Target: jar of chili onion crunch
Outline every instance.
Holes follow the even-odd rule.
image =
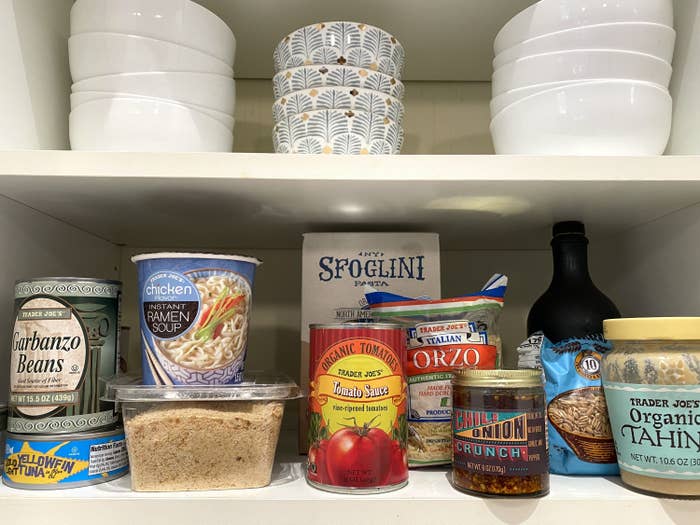
[[[453,483],[456,488],[476,495],[533,497],[546,495],[549,491],[549,473],[548,446],[545,413],[545,396],[542,375],[540,370],[484,370],[460,369],[455,371],[453,382]]]

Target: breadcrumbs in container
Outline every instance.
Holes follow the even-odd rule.
[[[136,491],[178,491],[253,488],[269,485],[286,400],[300,397],[299,387],[288,378],[258,376],[248,377],[242,384],[213,386],[150,386],[114,383],[109,386],[109,394],[122,408],[131,471],[132,489]]]

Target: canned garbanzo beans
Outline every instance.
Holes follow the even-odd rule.
[[[405,333],[397,324],[348,323],[310,326],[309,454],[308,459],[307,480],[311,485],[324,490],[347,493],[371,493],[391,491],[404,486],[408,479],[406,448],[407,434],[405,364]]]
[[[9,402],[8,431],[21,434],[51,434],[84,432],[114,426],[119,419],[113,403],[101,400],[103,380],[116,374],[119,359],[118,344],[120,329],[121,282],[88,278],[40,278],[17,282],[15,286],[15,317],[11,338],[10,398]]]

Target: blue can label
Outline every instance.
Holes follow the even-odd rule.
[[[648,476],[684,480],[700,480],[700,386],[653,385],[605,382],[605,394],[610,416],[610,421],[615,442],[619,466],[626,471]]]
[[[5,443],[4,480],[11,485],[58,486],[84,485],[112,479],[126,473],[128,469],[128,459],[124,433],[117,433],[111,436],[95,437],[83,439],[41,441],[25,440],[8,435]]]

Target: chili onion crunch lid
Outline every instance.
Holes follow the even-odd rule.
[[[302,395],[301,390],[296,383],[287,376],[260,372],[246,372],[242,383],[221,385],[146,385],[140,384],[140,378],[126,376],[118,378],[107,383],[104,400],[120,402],[149,402],[206,401],[273,401],[299,399]]]
[[[543,375],[541,370],[531,369],[499,369],[491,370],[462,368],[454,371],[454,375],[453,384],[463,386],[512,388],[542,386],[543,384]]]

